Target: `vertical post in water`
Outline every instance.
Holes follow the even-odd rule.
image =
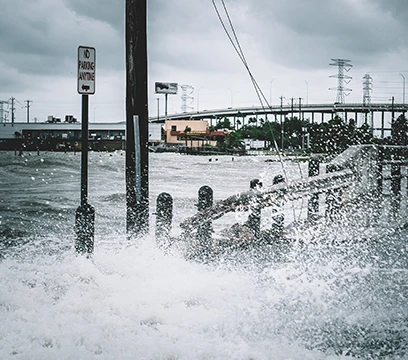
[[[81,165],[81,194],[80,205],[77,209],[76,214],[75,231],[76,229],[76,239],[75,248],[78,253],[89,254],[93,252],[94,246],[94,224],[95,212],[93,207],[88,202],[88,125],[89,103],[89,95],[82,95],[82,142]]]
[[[147,11],[146,0],[126,0],[126,190],[127,220],[126,225],[128,238],[146,234],[149,228],[148,172],[148,118],[147,95],[147,52],[146,19]]]

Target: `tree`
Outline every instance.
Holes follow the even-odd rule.
[[[223,120],[218,122],[215,127],[215,129],[226,129],[233,130],[233,127],[230,120],[228,118],[224,118]]]
[[[408,141],[407,142],[408,122],[404,114],[402,114],[395,120],[394,120],[391,126],[392,141],[394,145],[407,145]]]
[[[229,133],[224,137],[217,140],[217,147],[224,150],[229,149],[242,149],[244,146],[243,141],[241,135],[238,131],[234,131]]]
[[[186,126],[184,130],[185,143],[185,147],[187,147],[187,137],[188,133],[192,132],[191,131],[191,128],[188,126]]]

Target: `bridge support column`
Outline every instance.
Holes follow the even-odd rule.
[[[308,217],[309,221],[313,221],[317,220],[319,213],[319,196],[318,194],[315,194],[311,195],[308,201]],[[311,177],[319,175],[320,171],[320,167],[319,160],[315,158],[311,158],[309,161],[308,166],[308,176]]]
[[[163,192],[157,197],[156,206],[156,229],[155,233],[156,241],[160,247],[167,247],[172,244],[170,244],[170,233],[172,225],[173,213],[173,199],[171,195],[167,193]]]

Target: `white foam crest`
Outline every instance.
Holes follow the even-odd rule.
[[[0,298],[1,320],[0,324],[1,358],[32,359],[91,359],[95,358],[110,359],[270,359],[271,353],[277,359],[327,359],[321,352],[307,350],[299,344],[289,342],[284,331],[284,319],[279,318],[279,310],[273,307],[284,300],[271,298],[270,291],[278,291],[279,286],[272,287],[269,292],[255,272],[187,261],[180,257],[172,255],[164,255],[149,239],[138,246],[130,246],[114,252],[101,249],[96,251],[92,259],[73,255],[71,251],[58,256],[35,253],[33,262],[9,258],[1,263]]]

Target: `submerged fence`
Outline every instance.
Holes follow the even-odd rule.
[[[198,256],[211,253],[215,246],[239,246],[257,243],[270,243],[282,238],[289,226],[314,224],[319,221],[325,220],[336,221],[336,214],[340,214],[347,204],[362,202],[368,199],[382,200],[388,198],[389,211],[397,216],[400,212],[402,202],[407,203],[408,147],[363,145],[352,146],[323,167],[317,159],[310,158],[307,178],[287,181],[280,175],[275,176],[272,186],[264,187],[257,178],[251,181],[249,190],[229,197],[214,204],[213,199],[213,190],[207,186],[200,187],[198,194],[197,213],[183,221],[180,225],[183,233],[177,238],[172,237],[173,200],[171,194],[163,193],[158,196],[156,206],[156,239],[162,246],[168,246],[175,241],[183,241],[188,245],[192,254]],[[248,212],[247,220],[242,223],[236,223],[225,230],[223,238],[213,232],[213,222],[229,213],[241,211]],[[283,208],[300,200],[306,205],[303,217],[295,217],[291,220],[285,219]],[[270,210],[269,227],[261,229],[261,221],[266,209]],[[401,191],[405,185],[405,191]]]

